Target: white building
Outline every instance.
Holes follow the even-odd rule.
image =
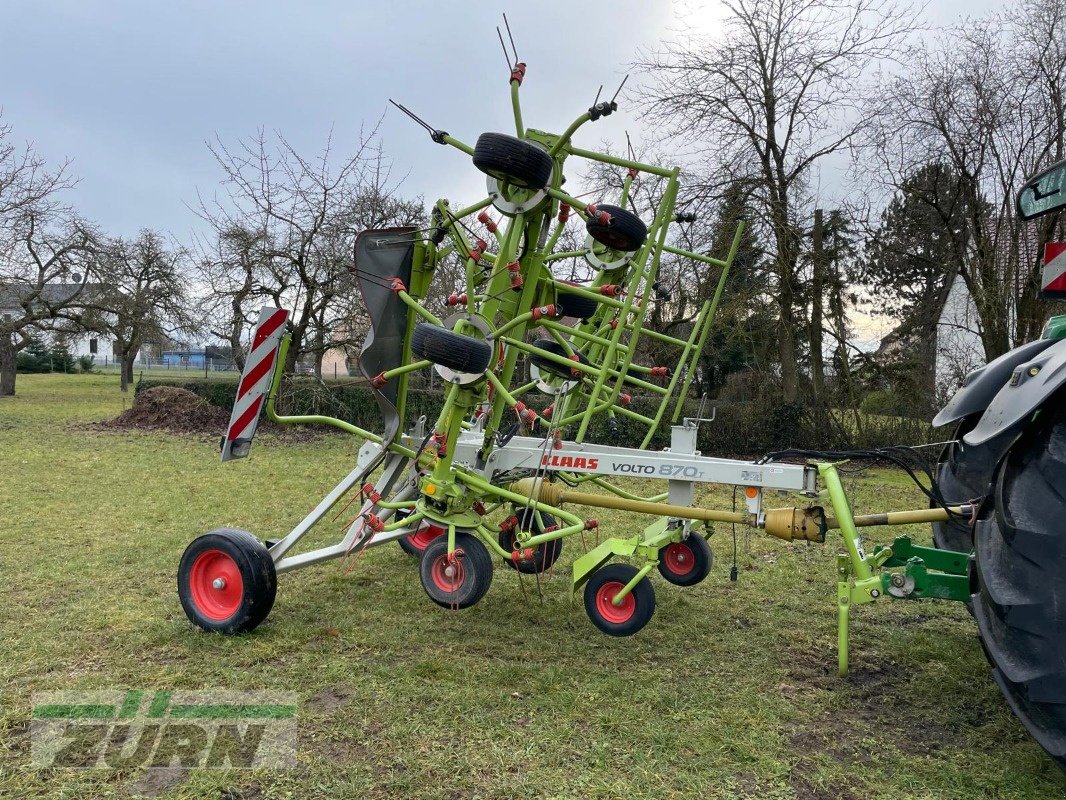
[[[966,374],[985,363],[985,353],[981,338],[977,309],[961,274],[956,274],[947,294],[936,325],[935,380],[938,395],[949,396],[961,383]]]
[[[104,366],[114,363],[119,359],[116,350],[117,344],[113,338],[101,333],[73,332],[50,332],[42,327],[39,334],[45,339],[51,341],[61,341],[75,358],[83,356],[93,356],[95,365]],[[7,316],[18,318],[24,313],[20,302],[28,288],[21,288],[17,284],[0,288],[0,318]],[[78,291],[87,292],[99,285],[88,284],[83,288],[78,284],[47,284],[43,291],[45,301],[58,302]]]

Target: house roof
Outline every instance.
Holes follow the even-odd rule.
[[[47,284],[42,287],[39,294],[34,286],[28,283],[14,283],[6,285],[0,285],[0,311],[21,309],[25,299],[36,296],[39,302],[43,301],[46,304],[64,304],[80,292],[83,298],[108,288],[107,284],[95,283],[87,283],[83,285],[78,283],[57,283]]]

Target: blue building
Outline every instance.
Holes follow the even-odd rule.
[[[233,363],[228,348],[209,346],[205,348],[164,350],[161,355],[162,362],[169,367],[178,367],[192,369],[204,369],[206,359],[212,370],[224,370],[233,368]]]
[[[203,367],[206,356],[204,350],[170,350],[162,352],[162,361],[169,366],[197,367],[195,366]]]

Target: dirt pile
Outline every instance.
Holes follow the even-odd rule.
[[[223,435],[229,420],[228,412],[209,403],[191,391],[175,387],[160,386],[147,389],[135,396],[133,406],[111,421],[101,423],[102,427],[113,429],[160,430],[183,433]]]
[[[138,430],[221,437],[225,435],[231,412],[211,404],[193,392],[178,387],[156,386],[136,394],[132,408],[128,409],[112,420],[90,424],[91,428],[99,430]],[[313,440],[334,430],[320,426],[293,425],[289,426],[277,425],[263,418],[258,429],[260,433],[272,434],[285,441],[296,442]]]

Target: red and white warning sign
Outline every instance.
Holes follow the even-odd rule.
[[[1047,298],[1066,298],[1066,242],[1049,242],[1045,244],[1043,276],[1041,282],[1041,296]]]
[[[222,444],[222,461],[247,457],[273,374],[278,355],[279,344],[285,330],[288,310],[266,307],[261,310],[253,336],[251,347],[246,359],[226,434]]]

